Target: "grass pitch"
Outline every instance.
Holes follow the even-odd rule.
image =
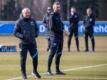
[[[67,49],[67,37],[65,37],[64,42],[64,47],[63,54],[61,60],[61,70],[65,71],[66,75],[61,76],[57,75],[49,76],[46,74],[47,68],[48,52],[46,52],[47,42],[47,40],[43,37],[39,37],[37,40],[38,49],[39,55],[39,61],[38,70],[41,74],[42,78],[41,80],[107,80],[107,41],[107,36],[97,36],[95,37],[96,45],[96,51],[94,52],[95,53],[91,52],[91,45],[89,45],[90,47],[90,52],[86,53],[84,51],[84,38],[82,37],[81,36],[79,41],[80,43],[80,52],[77,52],[76,49],[74,38],[72,39],[71,52],[68,52]],[[0,80],[22,80],[21,75],[19,62],[20,58],[19,55],[19,51],[15,53],[0,53]],[[18,46],[18,45],[19,41],[15,37],[11,36],[0,36],[0,45],[14,45]],[[29,54],[28,55],[27,64],[27,68],[28,80],[36,80],[31,76],[32,68],[32,60]],[[55,66],[54,64],[55,62],[53,60],[52,69],[53,73],[55,70]],[[19,50],[19,49],[17,46],[17,50]]]

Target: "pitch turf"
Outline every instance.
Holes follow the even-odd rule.
[[[39,61],[38,70],[41,74],[42,78],[41,80],[107,80],[107,44],[106,39],[107,41],[107,36],[97,36],[95,37],[96,43],[96,50],[93,54],[93,51],[92,53],[90,48],[90,51],[91,52],[85,53],[84,50],[84,38],[82,37],[80,37],[80,52],[77,52],[76,49],[74,38],[72,40],[71,52],[67,52],[67,44],[66,46],[67,41],[67,37],[65,37],[64,42],[64,46],[63,55],[61,59],[61,69],[65,71],[66,75],[61,76],[57,75],[49,76],[46,74],[47,69],[47,65],[48,53],[47,51],[46,53],[47,41],[44,37],[40,37],[37,39],[39,55]],[[7,80],[9,79],[21,80],[21,75],[19,63],[19,52],[15,52],[17,53],[0,53],[0,80]],[[15,37],[11,36],[0,36],[0,44],[3,45],[14,45],[18,46],[18,43],[19,42]],[[32,68],[32,62],[31,58],[28,53],[27,66],[27,73],[29,76],[28,80],[36,80],[31,76]],[[54,62],[53,60],[52,71],[55,71],[55,67]],[[19,50],[19,49],[17,46],[17,50]]]

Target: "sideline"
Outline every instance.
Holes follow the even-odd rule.
[[[100,67],[107,66],[107,64],[97,64],[99,65],[94,65],[90,66],[80,67],[68,69],[62,70],[65,72],[71,71],[84,69],[91,68]],[[9,80],[15,80],[22,79],[21,75],[20,77],[10,78],[12,79],[6,79]],[[42,75],[46,75],[48,73],[39,73]],[[32,75],[28,75],[28,78],[32,77]],[[107,80],[107,78],[102,78],[105,79]],[[93,79],[97,79],[99,78],[95,78]],[[85,76],[84,78],[86,79]],[[54,71],[53,73],[55,73]],[[100,77],[99,79],[101,79]]]

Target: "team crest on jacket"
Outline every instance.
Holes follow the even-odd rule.
[[[90,23],[92,20],[92,18],[90,18]]]
[[[32,21],[30,22],[33,27],[34,25],[36,24]]]
[[[77,18],[77,15],[76,15],[73,17]]]

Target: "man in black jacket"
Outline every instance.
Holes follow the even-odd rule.
[[[92,12],[92,9],[91,8],[87,8],[86,13],[87,14],[84,19],[83,23],[85,28],[85,43],[86,49],[85,50],[86,52],[89,51],[88,46],[88,35],[91,39],[92,45],[92,51],[95,51],[95,46],[94,33],[94,28],[95,22],[95,18]]]
[[[61,19],[60,12],[60,3],[59,2],[55,2],[53,5],[53,11],[54,11],[50,18],[50,25],[51,31],[50,35],[51,43],[51,49],[50,54],[48,60],[48,74],[51,75],[52,75],[51,68],[52,61],[54,56],[56,55],[55,59],[56,69],[56,74],[64,74],[64,73],[60,71],[59,66],[60,68],[60,59],[62,54],[63,46],[63,33],[64,27]]]
[[[27,80],[26,67],[26,61],[27,55],[27,51],[29,51],[31,56],[33,60],[32,63],[33,61],[33,70],[32,75],[36,78],[41,78],[41,77],[38,72],[37,70],[38,62],[38,53],[36,44],[35,37],[39,36],[38,35],[38,30],[36,22],[32,17],[31,19],[30,10],[29,8],[24,8],[22,11],[22,15],[18,20],[15,27],[14,31],[14,35],[18,38],[19,38],[21,42],[20,42],[19,46],[21,50],[20,53],[20,59],[21,59],[20,61],[21,69],[23,80]]]
[[[72,7],[71,10],[71,14],[69,20],[70,25],[69,30],[68,44],[68,51],[70,52],[71,39],[72,39],[73,34],[74,34],[77,48],[77,51],[81,51],[79,50],[79,46],[78,33],[78,29],[79,17],[75,7]]]

